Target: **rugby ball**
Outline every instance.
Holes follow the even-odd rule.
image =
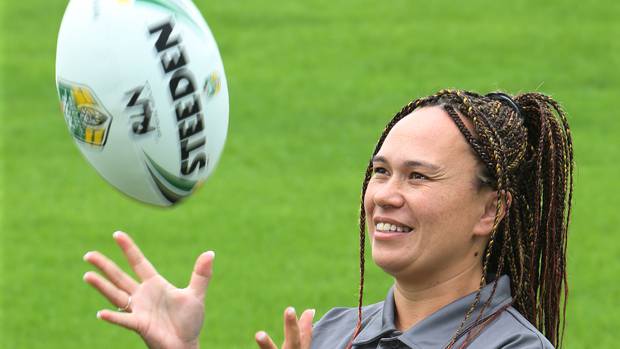
[[[222,152],[227,135],[229,107],[227,85],[222,61],[215,41],[210,30],[195,5],[190,0],[71,0],[65,12],[58,35],[56,62],[56,83],[62,111],[70,134],[86,159],[106,181],[129,196],[145,203],[161,206],[169,206],[179,202],[193,193],[214,170]]]

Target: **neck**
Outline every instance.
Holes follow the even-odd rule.
[[[396,310],[396,316],[395,323],[398,330],[405,331],[446,305],[469,294],[478,290],[482,274],[482,269],[479,264],[475,264],[464,270],[454,275],[439,277],[434,279],[424,278],[424,282],[417,282],[410,279],[402,280],[397,278],[395,284],[394,295]]]

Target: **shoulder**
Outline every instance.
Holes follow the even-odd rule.
[[[312,341],[312,348],[344,348],[349,342],[354,332],[358,319],[358,308],[337,307],[330,310],[313,326]],[[383,307],[383,301],[375,304],[363,307],[362,312],[363,316],[362,321],[363,324],[368,323],[369,320],[380,315]]]
[[[555,349],[544,335],[521,314],[515,309],[511,307],[505,311],[472,342],[471,348],[492,348],[515,349]]]

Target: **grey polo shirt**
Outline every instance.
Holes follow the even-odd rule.
[[[437,311],[404,332],[398,331],[395,326],[395,308],[393,288],[391,288],[385,300],[363,308],[362,329],[353,343],[353,349],[444,349],[449,343],[475,298],[475,292],[449,304]],[[491,349],[495,348],[512,349],[549,349],[554,348],[545,337],[515,309],[509,306],[490,322],[469,345],[468,349]],[[334,308],[315,324],[313,331],[312,349],[343,349],[347,347],[357,322],[357,308]],[[495,295],[482,318],[493,315],[496,311],[507,306],[512,300],[508,275],[500,277]],[[490,295],[493,285],[492,281],[483,288],[479,305],[465,325],[465,332],[460,336],[454,348],[458,348],[466,336],[466,331],[471,328],[482,306]]]

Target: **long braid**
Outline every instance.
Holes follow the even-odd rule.
[[[483,258],[483,273],[475,299],[449,343],[448,348],[452,347],[480,301],[482,289],[487,281],[487,275],[501,275],[505,270],[509,275],[514,299],[513,306],[546,335],[550,342],[559,348],[564,330],[567,294],[566,257],[567,231],[570,219],[573,184],[573,157],[572,138],[565,113],[559,104],[550,97],[537,93],[520,94],[513,99],[504,94],[510,101],[509,105],[490,95],[484,96],[471,92],[456,90],[441,90],[435,95],[412,101],[390,120],[375,147],[373,157],[378,152],[390,131],[398,121],[420,107],[440,105],[447,112],[481,161],[485,170],[479,177],[481,184],[490,186],[498,192],[494,225]],[[372,162],[369,161],[363,182],[360,218],[360,283],[358,303],[358,321],[349,348],[362,327],[362,313],[365,254],[365,217],[363,201],[372,172]],[[497,277],[490,295],[481,308],[474,322],[475,326],[487,326],[490,322],[482,318],[485,309],[489,306],[497,288]],[[461,346],[465,347],[481,332],[479,327],[476,331],[470,331]],[[473,134],[463,123],[461,116],[470,120],[473,126]]]
[[[371,164],[367,167],[362,191],[361,206],[359,220],[359,264],[360,278],[358,298],[358,320],[352,337],[347,347],[351,349],[353,341],[359,333],[362,327],[362,313],[365,272],[365,235],[366,217],[363,205],[363,200],[372,172],[372,168]]]
[[[545,95],[540,96],[546,101],[546,103],[552,106],[559,117],[562,123],[564,134],[567,140],[565,144],[565,150],[563,162],[565,164],[564,169],[565,174],[563,184],[563,188],[568,187],[569,192],[566,198],[566,202],[563,203],[566,208],[566,216],[563,222],[564,238],[564,244],[563,248],[564,254],[564,259],[566,254],[568,240],[566,237],[568,226],[570,222],[572,197],[573,191],[573,181],[572,174],[574,167],[572,143],[572,138],[566,115],[562,107],[554,100]],[[563,336],[565,326],[566,300],[568,296],[568,282],[566,272],[564,269],[563,288],[564,286],[564,299],[562,313],[564,317],[562,320],[562,327],[560,335],[560,341]]]

